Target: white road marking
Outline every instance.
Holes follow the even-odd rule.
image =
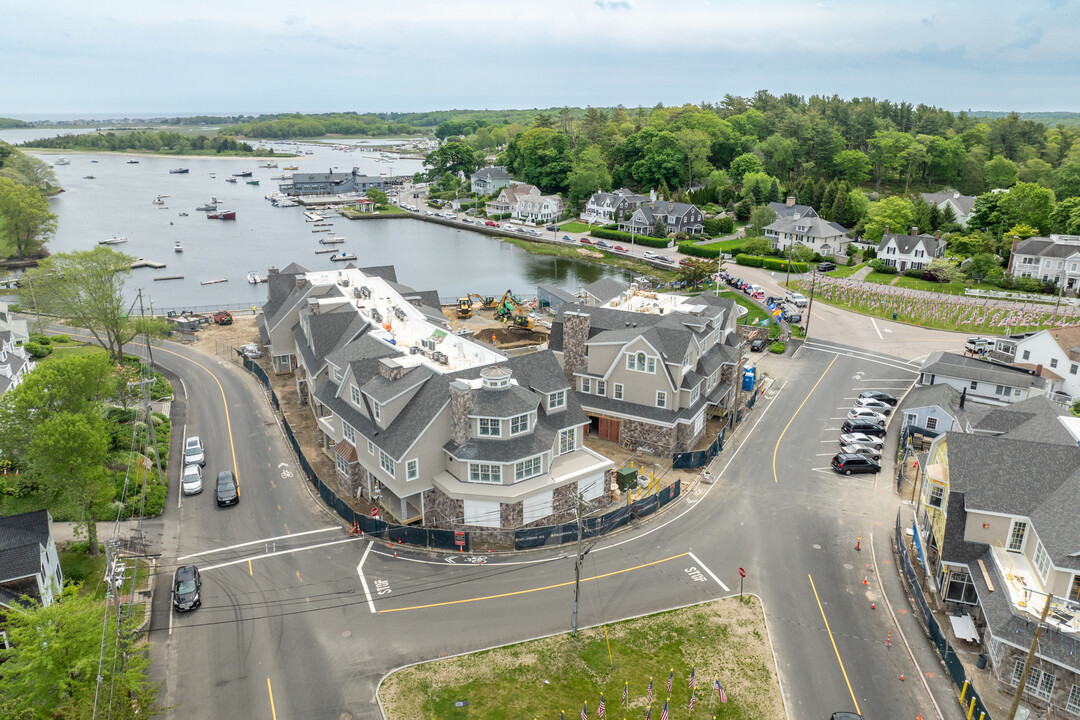
[[[228,567],[234,565],[248,562],[252,560],[263,559],[292,553],[312,550],[335,545],[357,541],[364,539],[359,537],[351,537],[340,540],[323,543],[299,548],[295,548],[262,554],[226,562],[206,567],[202,569],[203,572]]]
[[[357,567],[357,572],[366,597],[371,614],[375,614],[376,610],[373,601],[369,588],[362,570],[363,565],[374,544],[374,541],[370,541],[367,546]]]
[[[883,339],[883,337],[877,325],[875,320],[872,318],[870,318],[872,324],[874,328],[876,333],[879,335],[879,339]]]
[[[181,462],[181,480],[179,484],[180,486],[178,494],[178,499],[177,510],[181,509],[183,493],[183,487],[182,483],[183,477],[183,466]],[[186,423],[183,428],[181,450],[182,454],[186,444],[187,435],[186,434]],[[171,632],[171,620],[170,622],[170,634]]]
[[[267,543],[286,538],[292,538],[335,530],[340,530],[340,526],[335,526],[316,530],[312,530],[256,540],[238,544],[215,549],[203,551],[184,556],[178,557],[177,560],[180,561],[192,558],[254,545]]]
[[[838,453],[819,453],[815,456],[822,457],[831,457],[837,454]],[[828,442],[836,442],[834,441],[825,441]]]
[[[730,590],[708,567],[707,568],[693,552],[688,552],[688,556],[692,558],[700,567],[707,574],[726,592],[730,592]]]
[[[169,620],[169,624],[168,633],[171,637],[173,630],[173,624],[175,613],[172,608],[171,597],[170,599]]]

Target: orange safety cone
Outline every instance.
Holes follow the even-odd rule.
[[[855,548],[856,551],[861,551],[861,535],[857,537],[857,540]]]
[[[459,548],[459,552],[463,553],[463,546],[458,546]]]
[[[886,641],[885,646],[887,647],[891,647],[891,628],[888,632]]]
[[[904,680],[904,675],[905,674],[901,673],[899,678],[902,683]]]
[[[876,609],[876,605],[873,601],[871,604],[871,610]]]
[[[863,585],[866,586],[868,585],[868,576],[864,576],[864,578]]]

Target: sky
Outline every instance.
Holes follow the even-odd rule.
[[[333,2],[322,0],[183,0],[179,2],[0,0],[0,115],[25,119],[146,117],[155,115],[349,111],[368,112],[624,105],[629,107],[720,101],[726,94],[749,96],[761,88],[779,94],[873,97],[960,110],[1080,111],[1080,0],[961,1],[809,0],[430,0]]]

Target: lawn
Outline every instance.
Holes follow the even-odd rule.
[[[894,284],[900,288],[913,289],[946,294],[963,295],[966,288],[983,290],[1000,291],[998,287],[984,283],[965,284],[963,280],[955,280],[945,284],[900,275],[871,272],[866,277],[865,282],[885,285]],[[1050,303],[1054,302],[1054,298],[1049,295],[1046,302]]]
[[[87,355],[105,352],[104,348],[95,344],[54,344],[51,345],[53,352],[43,358],[37,360],[38,363],[47,363],[58,358],[69,357],[75,355]]]
[[[746,238],[737,238],[700,245],[699,247],[711,250],[718,250],[724,253],[731,253],[733,249],[740,247],[746,242]]]
[[[576,233],[583,233],[588,231],[591,226],[584,223],[573,221],[572,221],[561,224],[559,228],[561,232]]]
[[[103,551],[93,558],[85,552],[86,542],[75,544],[80,549],[59,551],[60,563],[65,579],[82,583],[81,594],[91,594],[97,600],[106,600],[106,586],[103,582],[106,564],[106,556]],[[139,563],[135,587],[145,589],[148,585],[150,566],[145,560],[127,559],[123,561],[126,565],[124,582],[120,594],[122,595],[131,593],[133,588],[132,580],[135,563]]]
[[[735,300],[736,303],[748,310],[748,314],[739,320],[740,324],[758,324],[761,320],[769,317],[765,310],[759,305],[741,292],[732,291],[728,290],[719,292],[719,297],[727,297]]]
[[[862,263],[854,266],[838,266],[836,270],[830,271],[824,274],[832,277],[843,278],[849,277],[859,270],[866,266],[867,263]]]
[[[696,669],[696,710],[702,718],[761,720],[784,717],[779,687],[760,604],[753,598],[730,598],[609,625],[605,628],[582,629],[576,637],[564,634],[405,668],[387,677],[378,691],[388,718],[502,719],[507,717],[534,718],[578,717],[587,702],[590,717],[594,716],[603,692],[607,713],[613,718],[644,717],[648,708],[657,719],[668,698],[670,717],[687,717],[690,668]],[[718,677],[728,698],[725,704],[719,703],[713,684]],[[628,689],[628,708],[621,705],[624,682]],[[651,678],[653,685],[653,702],[649,705],[646,692]],[[673,689],[669,695],[665,685],[673,671]]]

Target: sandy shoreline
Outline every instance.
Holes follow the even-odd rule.
[[[245,161],[266,161],[304,157],[296,154],[275,153],[274,155],[247,155],[243,156],[225,155],[178,155],[151,153],[144,153],[133,151],[112,151],[81,149],[60,149],[24,147],[21,151],[37,154],[59,155],[63,156],[80,154],[97,155],[107,155],[149,158],[169,158],[197,160],[202,159],[234,160]]]

